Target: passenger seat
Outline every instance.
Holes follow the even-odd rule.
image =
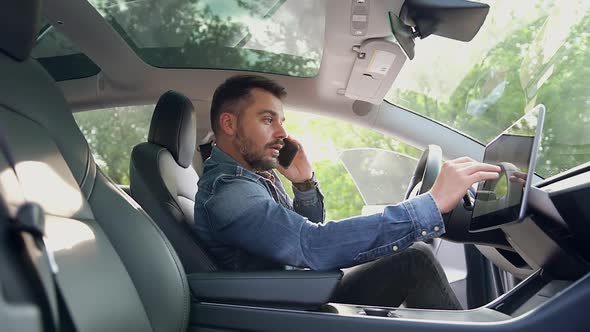
[[[41,0],[10,0],[2,2],[0,18],[0,103],[0,121],[6,130],[16,163],[16,170],[25,200],[41,205],[45,212],[47,244],[54,252],[59,269],[58,280],[75,324],[80,331],[184,331],[187,327],[190,308],[190,297],[185,272],[174,250],[162,232],[147,214],[114,184],[97,168],[83,134],[79,130],[60,90],[48,73],[29,55],[37,36],[41,10]],[[6,162],[0,159],[0,184],[5,199],[9,205],[17,206],[20,187],[6,175],[10,170]],[[3,283],[2,288],[11,286]]]
[[[169,239],[179,256],[187,273],[214,271],[216,266],[192,232],[190,225],[194,224],[194,203],[199,177],[191,165],[196,145],[196,128],[193,104],[186,96],[174,91],[168,91],[160,97],[153,114],[148,137],[148,141],[137,145],[132,150],[130,166],[130,188],[132,196],[148,213],[157,223]]]

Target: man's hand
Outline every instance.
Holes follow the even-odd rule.
[[[527,178],[527,174],[519,171],[515,171],[510,177],[509,180],[510,182],[520,184],[518,185],[524,186],[526,183]]]
[[[499,177],[500,167],[495,165],[480,163],[468,157],[460,158],[444,162],[440,172],[430,192],[434,199],[441,213],[448,213],[454,208],[472,185],[477,182],[485,180],[495,179]]]
[[[280,165],[277,165],[277,170],[293,183],[299,183],[303,182],[312,178],[313,174],[313,169],[306,155],[303,147],[301,143],[292,137],[290,136],[284,139],[289,140],[295,144],[299,145],[299,150],[295,156],[291,164],[288,169],[286,169]]]

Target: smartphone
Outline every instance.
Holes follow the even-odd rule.
[[[292,141],[288,139],[284,139],[283,142],[284,142],[284,146],[283,147],[280,151],[280,153],[278,157],[278,161],[281,166],[285,168],[288,168],[291,164],[292,162],[299,150],[299,146],[295,143]]]

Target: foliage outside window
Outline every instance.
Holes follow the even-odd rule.
[[[339,159],[340,150],[357,148],[371,148],[398,152],[419,158],[420,151],[377,132],[340,121],[308,114],[291,112],[286,115],[287,120],[285,123],[287,131],[302,142],[312,163],[324,194],[328,220],[337,220],[361,214],[364,205],[372,202],[365,203],[351,177]],[[74,113],[75,119],[89,143],[94,158],[98,166],[117,184],[129,185],[129,164],[131,151],[134,146],[147,140],[148,132],[154,105],[118,107],[93,111]],[[287,190],[292,197],[291,185],[286,185]],[[393,196],[390,202],[379,203],[396,203]],[[288,179],[280,178],[288,184]]]
[[[201,68],[246,70],[306,77],[313,77],[318,73],[323,49],[323,39],[325,12],[324,1],[310,0],[185,0],[171,1],[149,0],[89,0],[92,4],[140,57],[149,64],[157,67],[178,68]]]
[[[289,134],[301,141],[314,167],[315,172],[325,197],[325,206],[327,214],[327,220],[337,220],[361,214],[364,205],[372,202],[364,202],[353,180],[340,160],[339,153],[345,149],[364,148],[379,149],[401,153],[416,158],[420,157],[421,151],[415,148],[375,131],[345,122],[309,114],[289,112],[286,115],[285,128]],[[289,195],[293,197],[290,184],[286,186]],[[397,203],[393,197],[390,202],[381,202],[389,204]],[[287,185],[289,181],[281,176],[282,181]],[[389,165],[390,168],[396,165]]]
[[[544,0],[533,1],[489,0],[491,10],[480,32],[470,43],[464,43],[433,36],[416,43],[416,59],[406,64],[386,98],[390,102],[441,122],[467,134],[484,144],[490,141],[535,105],[541,103],[547,108],[543,137],[536,173],[544,177],[554,175],[590,160],[590,95],[588,91],[590,78],[590,2],[583,0],[570,0],[566,1]]]
[[[98,166],[117,184],[129,185],[129,168],[131,151],[134,146],[147,140],[148,132],[154,105],[117,107],[104,109],[94,111],[74,113],[75,120],[89,143],[92,154]]]

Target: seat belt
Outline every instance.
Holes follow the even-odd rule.
[[[203,162],[205,162],[210,156],[212,152],[213,146],[212,142],[210,142],[203,144],[199,145],[199,151]]]
[[[32,266],[32,270],[35,271],[40,291],[45,297],[45,316],[49,323],[50,331],[63,332],[77,332],[76,327],[66,303],[57,279],[58,267],[52,252],[45,244],[45,224],[44,213],[41,207],[37,204],[25,201],[18,209],[14,216],[7,215],[7,220],[2,220],[9,223],[16,235],[20,235],[24,248]],[[3,156],[14,173],[15,179],[19,182],[14,160],[4,129],[0,125],[0,152]]]

